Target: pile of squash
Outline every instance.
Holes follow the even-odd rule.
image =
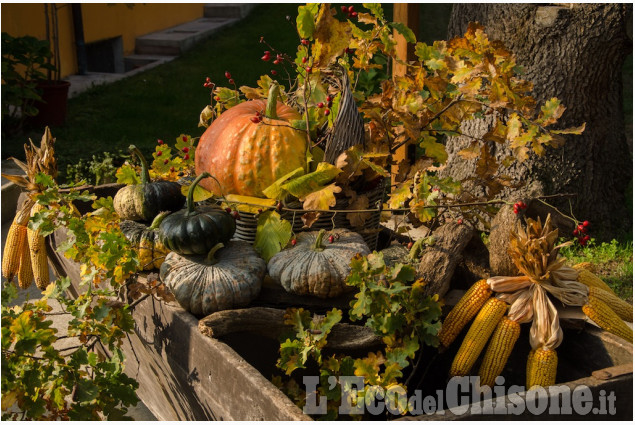
[[[194,191],[198,185],[210,191],[220,187],[226,193],[250,196],[262,196],[262,190],[290,171],[306,166],[306,136],[290,127],[289,121],[301,118],[297,112],[278,100],[280,87],[273,82],[267,100],[251,100],[233,107],[217,118],[201,137],[195,153],[196,178],[189,188],[187,197],[183,197],[179,183],[166,181],[150,181],[147,161],[135,146],[129,147],[141,163],[141,183],[124,187],[114,197],[114,207],[122,219],[121,228],[136,250],[143,270],[160,269],[159,275],[181,306],[196,315],[207,315],[216,311],[246,306],[258,296],[267,270],[272,279],[290,293],[325,298],[336,297],[348,290],[345,281],[350,271],[350,259],[357,254],[368,255],[369,249],[360,235],[345,229],[333,229],[327,237],[326,231],[300,233],[289,246],[270,259],[268,266],[249,243],[232,240],[236,227],[235,218],[219,206],[194,204]],[[257,124],[253,120],[254,115],[263,117]],[[212,174],[216,184],[211,181]]]

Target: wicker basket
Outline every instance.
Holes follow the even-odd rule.
[[[354,227],[346,217],[347,213],[343,212],[321,213],[319,217],[310,228],[304,228],[304,224],[301,218],[303,214],[301,211],[295,213],[290,211],[283,211],[280,216],[292,223],[293,233],[299,233],[305,231],[312,231],[322,229],[330,230],[334,228],[345,228],[359,233],[364,239],[370,249],[376,249],[377,239],[377,235],[379,232],[380,212],[379,208],[384,190],[380,187],[369,192],[364,193],[369,199],[369,209],[377,208],[365,222],[363,227]],[[257,226],[257,214],[246,212],[240,212],[240,217],[236,221],[236,231],[233,239],[245,241],[252,243],[255,241]],[[348,198],[338,198],[334,209],[341,210],[348,208]],[[295,201],[287,205],[289,208],[298,209],[302,208],[302,203]]]

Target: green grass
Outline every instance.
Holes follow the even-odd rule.
[[[576,245],[564,248],[559,252],[567,258],[570,264],[574,264],[582,262],[589,262],[595,265],[595,273],[600,277],[622,298],[630,302],[633,302],[633,244],[632,240],[619,240],[614,239],[610,242],[596,243],[595,239],[591,239],[589,244],[585,247]]]

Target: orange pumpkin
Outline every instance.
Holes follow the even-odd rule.
[[[252,100],[241,103],[222,113],[202,135],[196,150],[195,160],[196,174],[208,172],[218,180],[224,194],[235,194],[249,196],[263,197],[262,191],[281,177],[300,167],[306,168],[306,133],[292,128],[289,121],[302,119],[298,112],[277,100],[279,93],[279,86],[274,83],[271,87],[268,100]],[[209,178],[200,183],[207,190],[219,194],[218,185]],[[256,123],[252,121],[258,112],[263,118],[261,122]]]

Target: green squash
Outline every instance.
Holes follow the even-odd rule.
[[[230,214],[219,208],[210,205],[195,207],[193,196],[194,190],[201,180],[212,175],[206,172],[198,176],[189,188],[185,209],[171,214],[163,220],[160,226],[160,240],[169,250],[186,255],[194,254],[203,255],[209,253],[211,249],[219,243],[227,243],[232,237],[236,228],[235,220]]]
[[[125,186],[118,191],[113,200],[114,208],[122,220],[150,221],[162,211],[168,211],[172,212],[177,211],[183,207],[185,198],[181,192],[181,187],[177,182],[161,181],[151,182],[149,174],[147,161],[139,150],[133,144],[130,147],[131,152],[139,158],[142,167],[140,184]]]
[[[158,269],[170,251],[160,242],[158,227],[169,212],[160,212],[150,226],[130,220],[123,220],[120,224],[120,228],[125,237],[130,241],[137,254],[140,264],[144,270]]]
[[[217,311],[243,307],[247,305],[259,295],[266,270],[266,263],[259,256],[249,243],[241,241],[230,241],[225,248],[220,242],[205,256],[192,256],[180,255],[174,252],[169,253],[160,269],[160,279],[171,291],[180,305],[185,309],[196,315],[207,315]]]

